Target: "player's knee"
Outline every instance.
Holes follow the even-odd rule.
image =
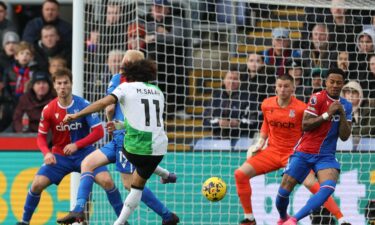
[[[93,172],[95,168],[93,168],[93,163],[89,161],[91,160],[88,157],[84,159],[81,164],[81,172]]]
[[[41,180],[36,178],[33,182],[30,189],[32,193],[35,193],[40,194],[45,188],[44,182]]]
[[[114,187],[114,183],[110,175],[108,174],[110,173],[102,173],[98,178],[98,182],[101,187],[106,190],[109,190],[113,188]]]
[[[234,176],[237,183],[248,183],[250,178],[250,177],[245,174],[242,170],[238,169],[236,169],[234,173]]]
[[[323,182],[320,185],[320,192],[324,194],[327,198],[328,197],[335,191],[336,183],[335,181],[331,180],[327,180]]]
[[[127,179],[128,180],[123,180],[123,184],[124,188],[128,190],[129,191],[131,187],[131,180]]]

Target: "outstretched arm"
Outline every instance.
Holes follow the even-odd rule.
[[[117,99],[112,95],[109,95],[91,104],[82,110],[74,114],[70,114],[66,115],[63,121],[64,123],[70,122],[87,115],[102,110],[109,105],[116,103]]]

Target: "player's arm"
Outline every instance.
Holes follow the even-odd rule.
[[[348,119],[346,115],[345,111],[342,105],[340,104],[341,108],[340,106],[339,113],[340,113],[339,130],[339,136],[342,141],[345,141],[350,137],[351,133],[351,123]],[[353,111],[351,110],[351,108],[349,112]]]
[[[302,126],[302,130],[305,131],[309,131],[314,129],[320,126],[323,122],[328,121],[324,119],[323,116],[318,116],[305,112],[303,117]]]
[[[87,106],[87,107],[80,111],[74,114],[70,114],[66,115],[63,121],[66,123],[69,122],[73,121],[77,119],[85,116],[92,113],[97,112],[104,109],[108,106],[117,102],[117,98],[113,95],[111,94]]]
[[[44,157],[44,162],[47,166],[48,165],[56,164],[56,159],[54,155],[50,150],[48,146],[47,137],[48,132],[50,128],[49,113],[48,108],[48,104],[43,110],[41,114],[38,131],[37,142],[38,147],[42,153]]]
[[[310,131],[318,127],[324,122],[329,121],[332,117],[332,115],[336,113],[339,109],[341,107],[342,107],[340,102],[338,101],[336,101],[332,103],[327,111],[327,112],[322,113],[320,116],[315,115],[306,111],[305,112],[303,117],[302,126],[303,131]]]
[[[112,120],[115,112],[115,104],[112,104],[110,105],[105,108],[105,112],[107,120],[110,121]]]

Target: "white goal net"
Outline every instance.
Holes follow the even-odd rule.
[[[356,225],[366,224],[371,211],[375,221],[375,208],[368,211],[370,201],[375,199],[375,16],[375,5],[373,0],[297,0],[293,1],[257,0],[232,1],[228,0],[160,0],[146,1],[124,0],[83,0],[85,4],[85,50],[84,97],[92,102],[104,96],[112,74],[117,73],[125,50],[130,49],[139,49],[158,63],[158,76],[155,82],[164,92],[166,99],[165,123],[169,140],[168,153],[160,165],[178,174],[177,184],[159,184],[159,178],[152,176],[147,185],[168,208],[177,214],[184,225],[238,224],[244,213],[238,198],[234,178],[234,170],[245,161],[247,148],[255,138],[262,122],[260,104],[263,99],[275,95],[274,84],[276,76],[289,72],[296,79],[296,97],[306,102],[312,93],[322,89],[327,70],[332,67],[343,68],[351,82],[346,87],[355,107],[352,135],[348,142],[339,142],[337,157],[342,167],[334,198],[348,221]],[[281,180],[281,170],[251,179],[253,193],[252,200],[254,215],[259,225],[276,224],[278,214],[275,204],[276,193]],[[111,224],[115,219],[115,214],[108,202],[103,190],[96,185],[93,190],[90,224]],[[228,189],[225,199],[215,203],[207,201],[201,194],[202,183],[211,176],[219,176],[227,183]],[[162,224],[162,219],[142,203],[130,218],[129,224]],[[304,187],[298,186],[292,194],[288,211],[292,214],[302,207],[311,195]],[[301,220],[299,224],[336,224],[336,219],[323,211],[314,212],[311,217]],[[119,174],[111,167],[114,178],[124,200],[128,192],[122,187]],[[220,119],[236,121],[220,127]],[[227,84],[224,80],[226,74],[233,83]],[[162,5],[154,6],[155,2]]]

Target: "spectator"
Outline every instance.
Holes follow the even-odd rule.
[[[15,61],[9,68],[5,68],[4,77],[4,88],[8,95],[14,98],[15,102],[18,102],[19,97],[24,94],[27,89],[27,86],[32,76],[32,72],[35,68],[33,62],[34,52],[34,48],[29,43],[25,42],[20,42],[17,46],[15,56]]]
[[[89,35],[86,41],[86,51],[89,52],[93,53],[97,51],[99,40],[100,34],[98,29],[92,29],[89,33]]]
[[[45,0],[42,5],[42,16],[35,18],[28,22],[24,29],[22,39],[32,44],[40,40],[41,36],[40,37],[42,28],[46,25],[52,25],[56,27],[60,36],[62,40],[61,40],[67,48],[71,49],[72,45],[72,26],[67,22],[59,18],[59,9],[60,5],[57,0]]]
[[[0,1],[0,43],[3,43],[2,37],[3,38],[5,33],[8,31],[16,31],[16,29],[14,25],[11,21],[6,18],[7,16],[7,5],[3,2],[5,1]],[[4,46],[1,46],[0,50],[2,50],[2,47]]]
[[[290,31],[285,28],[280,27],[278,28],[274,28],[272,32],[272,47],[264,51],[263,53],[265,60],[264,59],[265,64],[275,66],[276,71],[276,75],[283,75],[285,72],[285,62],[290,58],[300,57],[301,55],[300,51],[294,50],[291,49],[291,41],[289,37]]]
[[[367,69],[368,67],[368,72],[365,73],[360,81],[361,86],[363,89],[365,98],[375,99],[375,59],[375,55],[370,55],[369,57],[368,64]]]
[[[119,73],[123,57],[124,57],[125,53],[125,51],[119,50],[113,50],[109,52],[107,62],[107,67],[106,71],[109,75],[108,79],[106,78],[104,79],[108,80],[105,84],[109,83],[110,80],[112,75],[115,74]]]
[[[350,71],[355,71],[358,72],[348,78],[354,80],[358,80],[361,82],[364,80],[367,74],[367,70],[366,69],[368,64],[367,63],[370,55],[375,53],[375,30],[372,28],[369,29],[363,30],[362,32],[358,34],[357,39],[356,46],[357,46],[356,50],[358,50],[356,52],[352,54],[351,58],[353,62],[350,66]]]
[[[49,65],[48,70],[50,75],[54,74],[57,70],[65,68],[67,68],[67,63],[65,59],[63,57],[59,56],[54,56],[49,59]]]
[[[350,61],[350,57],[348,52],[346,51],[340,51],[334,55],[338,55],[336,59],[332,61],[333,63],[332,67],[340,68],[341,69],[345,72],[347,78],[348,76],[349,80],[351,79],[358,79],[358,71],[356,70],[351,70],[349,69],[353,67],[353,64],[357,64],[355,63]],[[367,65],[367,64],[365,61],[365,65]]]
[[[112,77],[113,74],[116,74],[120,72],[120,68],[122,60],[125,54],[126,53],[122,50],[118,49],[113,49],[115,50],[111,50],[108,54],[107,60],[104,69],[104,71],[99,73],[97,72],[89,75],[88,79],[86,80],[87,82],[88,80],[86,89],[90,94],[90,100],[96,100],[101,98],[105,96],[106,94],[107,85],[110,81]]]
[[[306,83],[309,83],[305,80],[304,75],[304,70],[302,66],[301,61],[296,59],[295,60],[291,59],[289,59],[286,63],[286,73],[294,78],[295,91],[295,95],[297,99],[306,103],[307,102],[310,95],[311,95],[312,91],[311,87]]]
[[[31,82],[31,87],[25,94],[21,96],[13,114],[13,127],[14,131],[18,133],[25,132],[38,132],[38,126],[42,111],[45,105],[49,103],[55,96],[52,91],[52,85],[49,74],[41,71],[36,71],[33,75]],[[22,119],[25,112],[29,119],[28,128],[23,127]]]
[[[4,33],[2,44],[3,47],[0,53],[0,66],[2,71],[2,73],[4,69],[10,67],[15,61],[14,56],[16,51],[16,47],[20,40],[18,34],[12,31],[6,31],[8,32]]]
[[[223,87],[214,91],[211,102],[206,105],[204,115],[204,126],[212,131],[213,135],[220,138],[238,138],[241,136],[251,136],[256,129],[258,129],[258,115],[256,105],[253,105],[254,102],[249,102],[249,98],[248,93],[244,91],[240,91],[239,86],[240,86],[239,73],[234,71],[228,71],[225,76],[223,83]]]
[[[359,33],[362,28],[361,20],[359,21],[352,15],[350,11],[344,8],[345,0],[332,0],[331,3],[332,5],[330,9],[330,13],[326,18],[326,23],[328,24],[328,28],[330,32],[330,36],[329,40],[336,44],[334,50],[340,50],[344,51],[353,52],[355,48],[355,34]]]
[[[323,70],[319,68],[316,68],[311,71],[311,89],[312,87],[311,93],[315,93],[323,90],[323,77],[327,76],[326,75],[327,70]]]
[[[208,0],[200,2],[199,11],[201,12],[200,19],[208,22],[208,20],[220,23],[231,23],[233,18],[237,20],[235,22],[237,26],[245,26],[247,22],[247,19],[250,13],[249,6],[244,2],[239,1],[234,3],[233,1],[227,0]],[[235,12],[235,16],[233,16],[233,12]],[[235,7],[233,11],[233,6]]]
[[[146,45],[145,38],[144,40],[146,34],[145,30],[144,25],[136,23],[133,23],[129,25],[127,31],[127,49],[130,50],[141,50],[144,54],[146,49]]]
[[[49,65],[48,65],[50,57],[60,56],[64,58],[68,63],[68,68],[71,61],[71,53],[70,49],[66,48],[60,41],[60,37],[57,30],[53,25],[47,25],[42,28],[41,33],[41,38],[38,42],[34,43],[35,52],[35,56],[34,58],[40,68],[47,69]]]
[[[168,0],[154,0],[151,7],[151,11],[146,18],[146,34],[145,38],[147,45],[147,49],[148,57],[156,60],[158,67],[158,73],[157,77],[158,85],[166,96],[166,113],[176,114],[180,117],[185,118],[188,116],[184,113],[185,95],[185,74],[186,72],[184,67],[185,63],[184,58],[185,53],[184,44],[184,37],[187,36],[185,26],[182,17],[173,15],[171,5]]]
[[[350,81],[342,88],[341,96],[345,98],[352,103],[352,133],[353,137],[354,145],[357,146],[361,137],[375,137],[375,99],[366,100],[368,99],[363,97],[363,91],[360,85],[357,81]]]
[[[330,64],[330,59],[332,58],[329,43],[329,30],[325,24],[319,23],[314,26],[311,34],[309,44],[307,49],[303,50],[302,55],[303,62],[303,67],[309,70],[313,68],[329,68]],[[308,75],[310,71],[306,71]]]
[[[125,36],[126,26],[125,28],[126,20],[125,22],[126,17],[123,16],[123,12],[124,8],[121,3],[114,1],[109,1],[107,5],[106,10],[105,20],[99,23],[98,29],[99,33],[98,37],[94,36],[97,34],[92,33],[91,39],[95,44],[95,38],[98,38],[98,46],[97,46],[99,54],[98,63],[103,66],[106,62],[108,54],[111,50],[116,49],[125,50],[125,40],[126,34]],[[103,72],[105,68],[101,67],[99,71]]]
[[[246,72],[241,74],[240,79],[241,83],[240,85],[240,89],[245,92],[251,93],[250,96],[251,100],[260,103],[266,98],[275,95],[275,85],[276,79],[275,74],[274,67],[265,65],[263,56],[255,53],[253,53],[248,55],[246,67]]]

